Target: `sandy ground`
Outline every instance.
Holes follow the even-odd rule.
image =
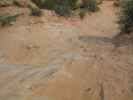
[[[113,7],[113,1],[105,1],[100,7],[100,11],[87,15],[84,20],[81,20],[77,17],[66,18],[58,17],[53,13],[49,11],[44,11],[43,16],[39,17],[40,18],[26,16],[26,15],[21,16],[18,20],[13,26],[0,29],[0,44],[1,58],[0,60],[1,64],[7,64],[5,65],[1,65],[0,70],[0,89],[0,97],[3,100],[133,100],[133,87],[132,82],[133,60],[132,53],[133,55],[133,50],[132,46],[125,45],[121,47],[116,48],[114,44],[111,43],[110,38],[114,37],[119,31],[116,23],[117,19],[117,14],[116,16],[117,9]],[[10,64],[32,65],[32,67],[27,66],[23,66],[17,67],[15,65],[9,66]]]

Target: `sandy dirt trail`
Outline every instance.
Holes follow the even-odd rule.
[[[118,19],[116,14],[117,10],[113,6],[113,1],[106,1],[100,6],[101,10],[96,13],[87,15],[84,20],[80,20],[80,19],[76,17],[65,19],[67,18],[58,17],[54,14],[48,11],[44,11],[44,16],[37,18],[24,16],[17,21],[16,24],[8,28],[1,29],[0,34],[0,45],[1,57],[0,61],[2,65],[0,67],[0,98],[3,100],[133,100],[133,73],[133,67],[133,60],[132,53],[133,55],[133,50],[132,46],[128,46],[116,47],[111,43],[111,38],[117,34],[119,30],[117,24],[114,22]],[[20,64],[18,65],[11,65],[9,64]],[[29,66],[23,66],[25,65],[31,65]]]

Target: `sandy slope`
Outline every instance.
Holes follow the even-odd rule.
[[[116,9],[112,6],[112,2],[106,2],[102,5],[101,6],[101,10],[96,13],[93,13],[86,16],[84,20],[80,20],[80,18],[76,17],[77,16],[70,18],[66,19],[64,18],[58,17],[54,14],[48,11],[44,11],[44,15],[40,18],[32,17],[30,17],[26,15],[20,16],[16,24],[10,27],[6,27],[0,31],[0,49],[2,57],[1,63],[18,64],[45,64],[50,62],[51,64],[51,59],[53,60],[62,55],[65,54],[70,51],[70,52],[74,52],[76,39],[81,35],[86,36],[98,36],[103,37],[101,36],[111,37],[118,33],[117,25],[115,22],[117,17],[115,14]]]
[[[16,24],[10,27],[6,28],[0,30],[0,37],[1,63],[11,64],[28,64],[35,65],[31,67],[27,66],[23,66],[17,67],[14,65],[12,67],[8,65],[1,65],[0,70],[0,97],[3,100],[133,100],[133,79],[132,81],[133,76],[132,72],[133,60],[132,53],[133,55],[133,50],[132,46],[124,46],[116,48],[111,42],[109,38],[113,37],[119,31],[115,22],[117,18],[116,13],[115,15],[116,9],[112,5],[111,1],[105,2],[101,5],[101,10],[96,13],[87,15],[85,19],[81,20],[76,17],[66,19],[64,18],[58,17],[54,14],[48,11],[44,11],[44,15],[40,18],[29,17],[25,15],[19,18]],[[44,65],[49,69],[45,69]],[[52,78],[48,76],[52,74]]]

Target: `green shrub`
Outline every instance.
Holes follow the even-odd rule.
[[[123,0],[120,4],[121,9],[120,14],[120,20],[119,21],[121,32],[129,32],[133,30],[131,30],[133,27],[133,0]]]
[[[83,4],[83,8],[88,9],[88,11],[94,12],[98,10],[98,5],[97,0],[84,0]]]
[[[80,18],[83,19],[85,16],[87,11],[85,9],[81,9],[79,13]]]
[[[54,9],[56,13],[62,16],[66,16],[70,15],[71,11],[71,5],[69,1],[70,0],[64,0],[63,2],[56,4],[55,8]]]
[[[55,5],[57,4],[57,0],[32,0],[32,2],[34,2],[37,6],[41,8],[54,9]]]
[[[62,2],[58,2],[57,5],[55,6],[55,11],[58,14],[62,16],[67,16],[70,15],[72,10],[74,10],[76,8],[76,4],[78,0],[62,0]],[[61,1],[61,0],[60,0]]]
[[[9,25],[13,24],[11,23],[17,20],[16,19],[19,15],[19,13],[13,14],[6,13],[4,14],[0,14],[0,25],[2,26]]]
[[[77,4],[76,6],[78,0],[67,0],[69,1],[69,5],[71,8],[72,9],[76,8]]]
[[[31,0],[41,8],[49,9],[53,10],[58,14],[62,16],[65,16],[70,14],[71,13],[71,9],[72,11],[75,7],[77,2],[77,0]]]
[[[48,9],[53,10],[58,14],[62,16],[67,16],[71,14],[71,11],[77,9],[77,4],[78,0],[32,0],[38,7]],[[98,8],[97,0],[83,0],[83,8],[85,8],[85,10],[91,11],[93,12],[97,10]],[[81,15],[82,17],[83,13],[82,10],[79,15]]]
[[[41,3],[41,8],[54,9],[57,3],[57,1],[55,0],[41,0],[42,2],[41,1],[42,5]]]

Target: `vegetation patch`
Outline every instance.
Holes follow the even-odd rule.
[[[121,8],[120,12],[120,16],[119,20],[120,28],[122,33],[128,33],[132,31],[133,31],[133,0],[122,0],[120,4],[120,8]]]
[[[85,16],[87,12],[85,9],[81,9],[79,13],[80,18],[83,19]]]
[[[70,15],[73,10],[78,9],[82,9],[84,8],[89,10],[87,11],[91,11],[93,12],[97,10],[99,8],[97,7],[98,5],[96,0],[82,0],[82,4],[81,5],[77,5],[78,0],[32,0],[39,8],[43,8],[53,10],[58,14],[62,16],[66,16]],[[82,14],[81,15],[82,17]]]
[[[1,26],[10,25],[11,25],[12,22],[17,20],[15,19],[20,15],[18,14],[13,14],[15,15],[7,14],[1,14],[0,17],[0,22]]]
[[[98,9],[98,4],[97,0],[84,0],[82,7],[83,8],[87,9],[89,11],[94,12],[98,10],[99,8]]]

